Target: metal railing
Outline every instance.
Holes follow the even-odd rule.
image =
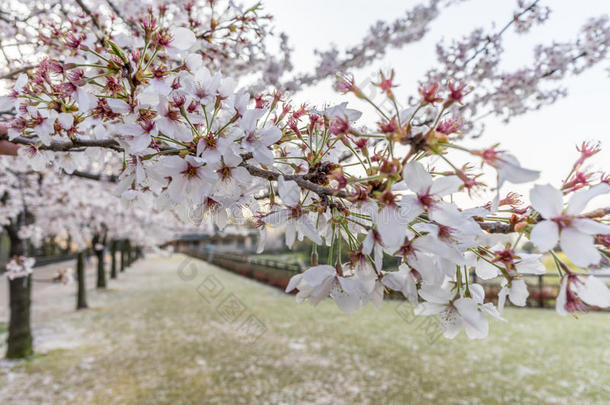
[[[295,274],[305,270],[304,266],[283,261],[266,258],[261,258],[242,252],[216,252],[213,246],[208,246],[203,249],[191,250],[186,250],[182,253],[204,260],[237,273],[265,282],[264,277],[258,277],[252,273],[259,267],[286,272],[286,276],[281,278],[286,280]],[[553,273],[539,274],[523,274],[530,293],[527,302],[527,307],[553,308],[559,289],[559,274]],[[502,286],[497,282],[488,282],[484,280],[478,280],[475,273],[471,273],[470,279],[481,284],[485,290],[487,300],[495,301]],[[596,277],[604,278],[610,281],[610,274],[595,274]],[[389,294],[393,298],[403,299],[400,294]],[[549,279],[554,279],[553,282],[548,282]],[[582,274],[587,276],[592,274]]]

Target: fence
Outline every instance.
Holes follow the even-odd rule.
[[[219,252],[216,247],[208,245],[204,250],[185,250],[181,253],[209,262],[232,272],[284,289],[287,285],[290,278],[305,269],[296,264],[287,263],[283,261],[265,258],[260,258],[247,254],[223,251]],[[540,275],[523,274],[530,293],[526,303],[527,307],[554,308],[559,289],[560,282],[559,275],[555,273],[549,273]],[[472,281],[478,282],[485,288],[486,300],[496,302],[502,285],[496,282],[489,282],[478,280],[475,273],[470,275]],[[389,298],[403,299],[402,294],[392,292]],[[610,280],[610,274],[596,274],[596,277],[604,278]]]
[[[292,276],[299,273],[304,270],[301,266],[295,264],[282,262],[278,260],[269,259],[237,253],[218,252],[212,247],[208,246],[205,250],[201,249],[197,250],[189,249],[183,250],[182,253],[208,262],[240,275],[274,286],[278,288],[285,289],[289,281]]]

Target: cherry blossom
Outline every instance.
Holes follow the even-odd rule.
[[[567,274],[562,278],[559,292],[556,303],[556,312],[562,316],[571,313],[586,311],[589,305],[604,308],[610,307],[610,291],[605,283],[593,276],[584,277],[574,274]]]
[[[11,259],[6,265],[6,276],[11,280],[18,278],[26,277],[32,273],[32,269],[35,263],[35,259],[30,257],[19,256]]]
[[[543,252],[554,248],[558,241],[562,249],[571,260],[578,266],[587,266],[599,263],[601,255],[594,245],[594,234],[610,234],[610,225],[600,223],[592,219],[580,216],[589,201],[598,195],[610,193],[610,185],[602,183],[588,189],[575,192],[570,199],[566,208],[563,208],[563,195],[561,191],[550,185],[537,185],[531,190],[530,197],[533,208],[537,210],[544,219],[532,229],[530,238]]]

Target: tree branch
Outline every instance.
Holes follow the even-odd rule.
[[[113,139],[108,139],[92,140],[76,138],[70,141],[53,141],[48,145],[40,145],[39,150],[46,150],[64,152],[86,147],[100,147],[114,150],[118,152],[124,151],[124,149],[120,146],[118,142]],[[31,139],[24,137],[17,137],[9,141],[10,142],[23,145],[33,145],[38,142],[36,139]],[[0,136],[0,140],[9,140],[7,135]]]
[[[89,16],[96,27],[97,29],[101,29],[101,28],[97,19],[93,14],[89,8],[84,4],[82,0],[75,0],[75,1],[85,13]]]
[[[114,175],[95,174],[76,170],[73,173],[67,174],[71,176],[79,177],[91,180],[100,181],[106,181],[111,183],[115,183],[118,182],[118,176]]]
[[[479,222],[479,226],[484,230],[490,233],[509,233],[516,232],[513,225],[505,223],[497,222]],[[610,207],[604,207],[580,215],[580,217],[591,218],[602,218],[605,216],[610,215]],[[533,225],[543,220],[539,215],[533,220]]]
[[[35,68],[38,67],[35,65],[27,65],[25,66],[20,68],[13,71],[7,73],[1,76],[0,75],[0,79],[10,79],[19,74]]]
[[[283,175],[284,179],[295,181],[298,185],[319,195],[320,196],[335,196],[341,198],[348,198],[348,194],[344,191],[336,190],[316,184],[305,179],[303,175]],[[240,164],[247,169],[252,176],[259,177],[269,180],[276,180],[280,177],[280,173],[260,168],[246,163]]]

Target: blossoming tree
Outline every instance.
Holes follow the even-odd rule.
[[[20,155],[33,169],[74,172],[74,168],[99,160],[119,174],[116,192],[127,205],[139,206],[140,212],[166,211],[170,215],[155,217],[152,223],[166,221],[171,214],[184,218],[195,209],[211,214],[219,227],[248,215],[256,219],[263,250],[267,226],[285,226],[287,246],[305,238],[313,242],[312,267],[292,279],[286,291],[298,290],[297,300],[316,304],[329,296],[345,312],[353,312],[370,302],[380,306],[386,290],[400,291],[415,307],[416,315],[440,315],[444,335],[451,339],[463,329],[471,339],[488,335],[488,317],[500,318],[506,298],[515,305],[524,306],[528,293],[522,274],[543,274],[541,255],[520,252],[519,243],[529,238],[542,253],[550,251],[563,278],[556,308],[561,315],[591,306],[610,307],[610,290],[594,276],[574,273],[554,251],[558,244],[573,263],[589,271],[607,257],[610,242],[609,207],[587,211],[587,203],[598,195],[610,193],[610,176],[584,169],[583,163],[600,149],[593,143],[582,144],[579,157],[560,185],[533,185],[530,196],[531,206],[524,206],[506,185],[535,182],[540,172],[521,167],[516,157],[497,146],[465,147],[462,141],[468,122],[480,106],[492,105],[496,112],[509,115],[529,109],[512,110],[494,98],[506,83],[491,65],[481,77],[483,58],[492,48],[501,53],[495,39],[486,42],[480,34],[474,39],[485,48],[471,57],[463,53],[463,44],[442,54],[456,63],[429,74],[409,108],[401,108],[394,93],[394,73],[382,73],[376,83],[384,99],[371,101],[350,75],[340,75],[335,88],[356,98],[358,103],[379,115],[375,126],[358,123],[361,112],[344,105],[316,107],[291,105],[280,92],[252,95],[218,70],[233,63],[218,56],[208,24],[217,32],[223,25],[210,16],[204,26],[189,14],[195,5],[186,8],[188,19],[181,20],[172,5],[127,17],[111,3],[98,14],[79,1],[74,2],[82,13],[66,22],[48,23],[41,32],[48,52],[29,75],[19,73],[10,92],[1,102],[14,111],[7,138],[21,145]],[[226,37],[220,36],[220,50],[230,46],[235,33],[259,32],[257,8],[240,9],[229,17]],[[469,277],[472,268],[481,280],[500,279],[499,308],[485,300],[482,286]],[[534,3],[515,18],[521,31],[546,18]],[[388,271],[381,266],[386,254],[400,259],[399,271]],[[495,196],[486,204],[477,204],[474,195],[488,192]],[[328,257],[318,258],[318,245],[330,246]],[[484,171],[494,170],[497,181],[482,181]],[[346,250],[351,258],[346,262],[340,260]],[[532,20],[519,19],[536,11]]]

